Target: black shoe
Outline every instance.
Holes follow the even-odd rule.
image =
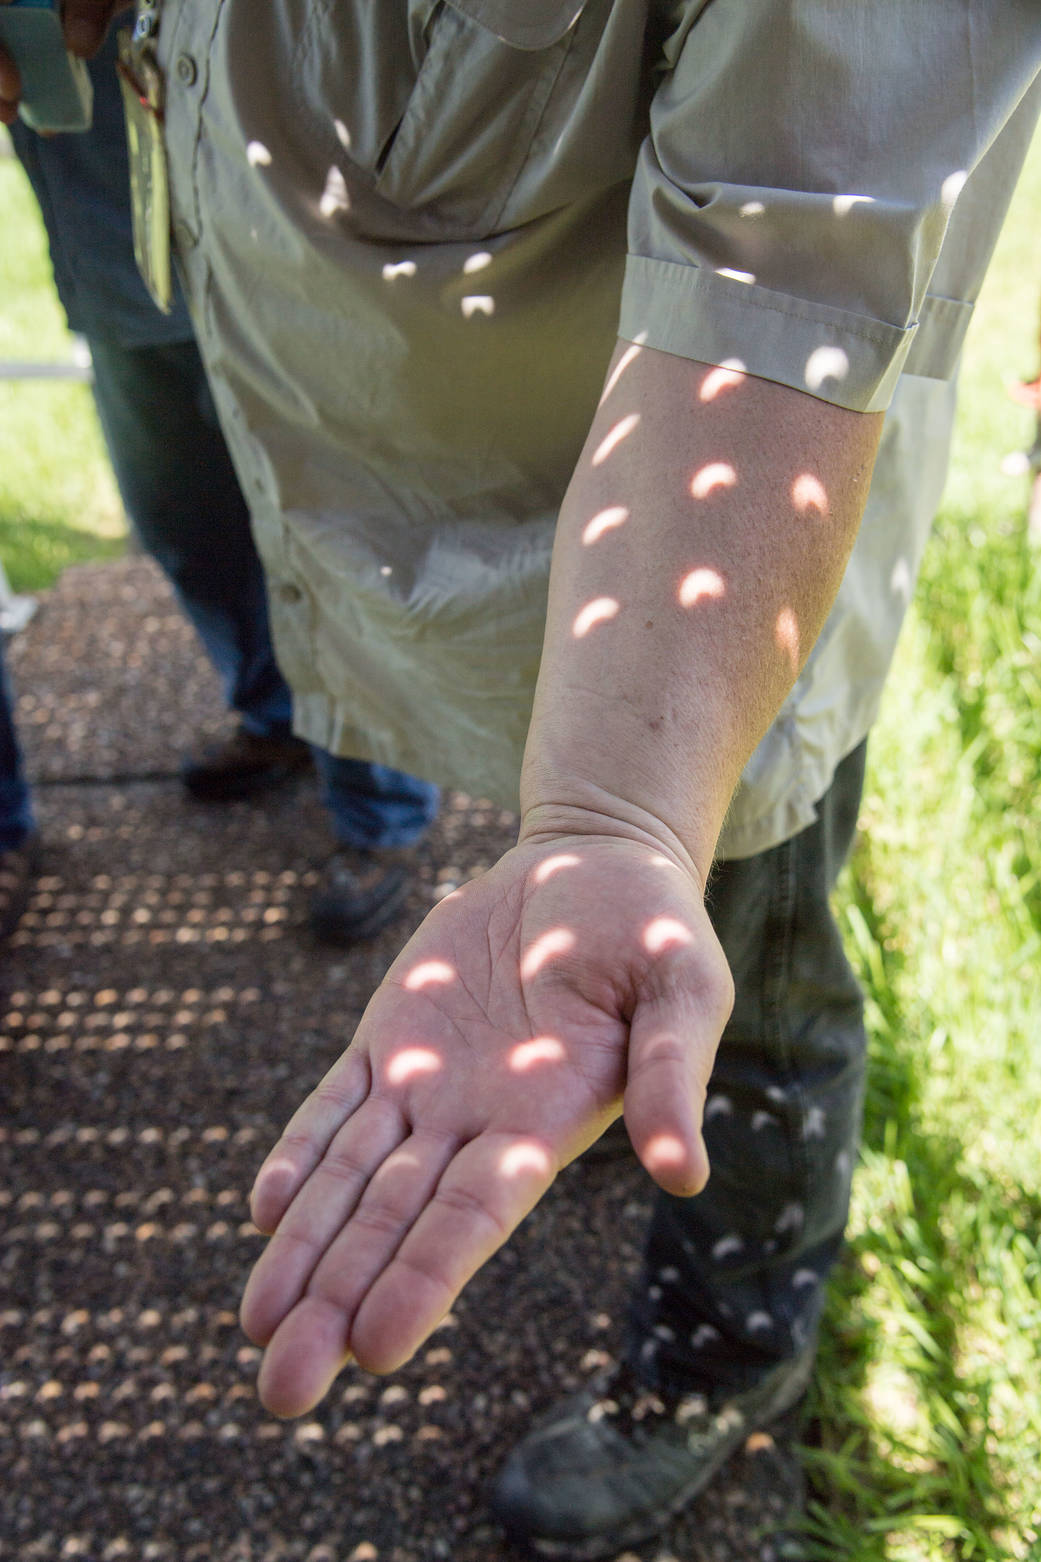
[[[373,937],[394,919],[408,896],[413,881],[405,852],[398,850],[371,852],[343,848],[332,856],[324,867],[310,907],[309,922],[314,933],[323,942],[343,948]]]
[[[200,801],[219,802],[246,799],[309,768],[311,764],[310,750],[306,743],[290,734],[282,736],[259,736],[240,728],[233,734],[185,757],[181,766],[181,780],[190,794]]]
[[[39,840],[34,832],[16,847],[0,850],[0,943],[15,930],[28,901],[33,881],[39,865]]]
[[[656,1534],[705,1487],[728,1458],[756,1431],[776,1420],[801,1399],[812,1375],[814,1348],[769,1372],[756,1386],[742,1392],[662,1396],[640,1384],[626,1365],[615,1369],[560,1406],[514,1450],[497,1478],[491,1497],[492,1510],[510,1536],[542,1557],[580,1562],[609,1557]]]

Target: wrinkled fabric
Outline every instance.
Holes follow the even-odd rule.
[[[856,410],[891,409],[867,515],[837,606],[794,692],[747,768],[720,841],[721,856],[752,855],[808,825],[836,767],[869,728],[942,482],[959,346],[1037,113],[1041,9],[1023,0],[641,0],[165,0],[159,45],[169,87],[166,121],[177,245],[188,296],[270,578],[277,655],[294,689],[296,730],[325,749],[368,757],[513,806],[540,652],[551,542],[558,508],[587,431],[617,335],[704,362],[729,363]]]

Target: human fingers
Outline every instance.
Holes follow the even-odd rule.
[[[0,46],[0,123],[12,124],[18,112],[18,107],[21,96],[21,80],[17,67],[9,54]],[[9,0],[0,0],[0,4],[6,4]]]
[[[255,1179],[250,1199],[251,1215],[255,1225],[265,1234],[273,1233],[286,1210],[341,1128],[368,1096],[372,1083],[367,1057],[359,1051],[348,1049],[295,1112],[275,1145],[262,1164]]]
[[[126,7],[126,0],[64,0],[63,26],[66,44],[71,53],[83,58],[90,58],[98,51],[104,41],[110,21],[115,12]]]
[[[685,1197],[699,1192],[708,1180],[709,1164],[701,1130],[704,1101],[719,1041],[733,1002],[733,984],[715,939],[706,951],[689,949],[695,934],[678,921],[658,931],[667,970],[659,970],[635,1008],[630,1025],[627,1080],[624,1098],[625,1120],[634,1148],[648,1172],[666,1192]]]
[[[447,1135],[416,1132],[389,1154],[370,1180],[362,1197],[303,1285],[286,1286],[276,1267],[272,1292],[260,1304],[268,1308],[281,1282],[278,1315],[270,1308],[265,1323],[270,1348],[262,1365],[258,1387],[262,1402],[277,1415],[299,1415],[324,1394],[349,1351],[353,1355],[353,1320],[367,1293],[394,1258],[405,1236],[434,1196],[442,1174],[457,1149],[457,1141]],[[290,1264],[297,1255],[290,1250]]]
[[[256,1344],[266,1344],[283,1318],[311,1284],[328,1251],[350,1221],[373,1176],[409,1135],[409,1127],[397,1105],[385,1098],[369,1098],[332,1139],[279,1222],[248,1281],[241,1306],[241,1322],[246,1333]]]
[[[437,1326],[472,1275],[506,1239],[543,1194],[554,1177],[555,1163],[549,1151],[537,1141],[519,1136],[487,1133],[465,1145],[453,1158],[423,1210],[394,1255],[367,1292],[351,1320],[334,1295],[316,1286],[288,1314],[267,1347],[258,1383],[261,1400],[272,1412],[286,1416],[304,1414],[324,1396],[338,1372],[351,1356],[366,1370],[389,1373],[406,1361]]]

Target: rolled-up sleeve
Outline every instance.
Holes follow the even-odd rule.
[[[686,7],[666,45],[666,66],[653,102],[630,199],[629,250],[621,308],[621,336],[704,362],[728,363],[856,410],[884,410],[921,326],[960,339],[1004,210],[1004,200],[991,202],[990,228],[973,239],[982,259],[955,298],[930,293],[935,267],[957,199],[1041,71],[1041,6],[1034,0],[776,0],[697,0]]]

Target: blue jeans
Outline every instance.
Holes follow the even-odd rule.
[[[5,667],[2,646],[4,638],[0,634],[0,851],[10,850],[20,845],[35,827],[30,794],[24,773],[21,753],[14,724],[13,699]]]
[[[639,1376],[660,1388],[744,1387],[813,1340],[828,1273],[841,1247],[860,1130],[866,1055],[861,993],[830,909],[829,897],[852,842],[863,782],[866,744],[862,744],[840,764],[814,824],[778,847],[746,860],[720,863],[709,883],[708,908],[735,978],[736,1003],[718,1052],[706,1106],[705,1137],[712,1170],[706,1190],[692,1200],[657,1195],[641,1280],[632,1306],[625,1350]]]
[[[142,542],[167,575],[221,679],[227,701],[249,732],[259,735],[289,734],[292,696],[275,662],[270,636],[264,575],[251,533],[249,513],[220,429],[205,374],[194,340],[136,349],[94,336],[88,337],[94,365],[96,405],[124,505]],[[339,842],[361,848],[403,846],[419,839],[436,815],[440,798],[436,786],[386,766],[313,752],[321,786]]]

